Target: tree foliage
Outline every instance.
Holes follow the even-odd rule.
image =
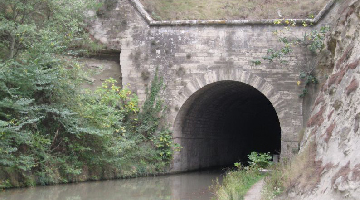
[[[0,16],[1,22],[0,29],[1,45],[2,49],[1,56],[10,59],[24,57],[28,59],[32,56],[38,56],[43,53],[47,54],[52,53],[70,53],[69,49],[78,45],[86,39],[85,25],[83,21],[84,17],[84,10],[96,5],[93,0],[86,1],[82,0],[59,0],[55,1],[51,0],[0,0]]]
[[[81,91],[81,85],[84,74],[81,65],[68,55],[74,56],[85,51],[82,47],[90,41],[85,28],[84,19],[84,10],[98,5],[93,0],[0,0],[0,126],[0,171],[5,168],[9,168],[24,175],[29,173],[35,175],[37,183],[44,184],[60,182],[54,179],[64,178],[62,182],[67,181],[66,177],[80,175],[84,167],[94,167],[111,166],[121,170],[137,166],[133,174],[147,173],[146,166],[155,165],[154,170],[159,170],[171,157],[158,158],[159,152],[152,139],[157,137],[158,130],[162,130],[158,121],[161,117],[158,109],[149,111],[145,105],[142,113],[139,109],[136,96],[129,89],[117,87],[115,79],[108,79],[95,91]],[[146,116],[158,116],[148,123]],[[140,130],[136,127],[140,124],[144,127],[151,127]],[[169,150],[172,144],[170,141],[165,150]],[[143,113],[154,112],[149,115]],[[149,99],[157,99],[156,96]]]
[[[85,37],[82,9],[89,4],[81,1],[74,1],[64,0],[60,1],[42,0],[0,0],[0,16],[1,22],[0,29],[1,47],[0,62],[0,132],[1,136],[0,157],[0,165],[10,167],[25,171],[35,169],[39,171],[47,171],[51,164],[64,163],[64,171],[68,163],[78,167],[77,151],[70,149],[74,140],[81,138],[80,134],[75,128],[78,123],[78,117],[71,108],[70,103],[73,97],[76,96],[80,69],[79,65],[60,58],[62,54],[70,53],[75,40]],[[60,151],[62,156],[54,158]],[[76,173],[76,169],[70,171]]]

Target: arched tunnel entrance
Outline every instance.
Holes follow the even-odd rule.
[[[270,101],[259,91],[253,87],[244,83],[233,81],[220,81],[205,86],[193,94],[184,104],[180,109],[175,121],[174,132],[175,140],[180,143],[183,148],[174,158],[174,171],[186,171],[221,166],[227,166],[239,161],[247,163],[247,155],[253,151],[260,152],[269,152],[273,154],[279,154],[281,147],[281,130],[279,121],[275,110]]]

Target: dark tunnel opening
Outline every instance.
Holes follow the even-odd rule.
[[[184,148],[181,152],[182,168],[185,170],[193,170],[221,166],[229,166],[236,162],[241,162],[245,164],[248,160],[247,155],[253,151],[260,152],[269,152],[272,154],[280,154],[281,146],[281,130],[279,121],[275,110],[271,103],[261,92],[249,85],[240,82],[232,81],[222,81],[217,83],[209,84],[192,95],[183,106],[183,114],[181,121],[181,144]]]

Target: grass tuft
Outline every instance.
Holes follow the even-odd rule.
[[[273,199],[280,194],[287,193],[291,191],[308,191],[312,189],[319,183],[320,179],[321,172],[326,168],[322,167],[321,161],[316,161],[316,142],[310,142],[301,153],[294,157],[291,161],[287,162],[283,162],[273,166],[272,173],[264,179],[265,182],[262,193],[263,199],[270,200],[268,199]]]

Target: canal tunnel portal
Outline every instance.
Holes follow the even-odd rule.
[[[260,152],[269,152],[272,154],[280,154],[281,146],[281,130],[279,120],[276,112],[270,101],[259,91],[250,85],[236,81],[219,81],[205,86],[189,97],[180,109],[176,120],[178,125],[174,130],[179,133],[175,139],[180,143],[183,148],[175,157],[174,161],[178,160],[181,166],[176,167],[182,170],[193,170],[214,167],[231,165],[235,162],[247,162],[247,155],[253,151]]]
[[[286,58],[287,63],[267,63],[255,64],[255,62],[268,55],[268,49],[277,49],[281,42],[273,34],[280,28],[270,20],[217,20],[154,21],[138,1],[126,1],[118,1],[118,4],[109,17],[95,19],[89,29],[94,38],[107,46],[107,49],[116,49],[120,50],[121,83],[138,95],[140,104],[146,100],[146,92],[152,76],[158,67],[166,85],[165,98],[168,110],[165,123],[170,125],[175,142],[179,143],[184,147],[181,152],[176,152],[170,170],[175,172],[226,164],[243,157],[251,150],[277,152],[281,144],[281,158],[288,158],[298,151],[301,132],[311,112],[311,102],[298,96],[304,90],[304,81],[299,86],[299,74],[307,70],[307,66],[313,61],[313,56],[301,47],[293,47],[293,53]],[[288,32],[288,36],[301,38],[305,33],[328,23],[331,16],[320,20],[334,1],[329,1],[325,8],[313,19],[305,19],[317,26],[294,26]],[[273,131],[276,123],[280,124],[281,130]],[[260,111],[266,111],[269,115],[261,114]],[[262,97],[256,90],[262,93]]]

